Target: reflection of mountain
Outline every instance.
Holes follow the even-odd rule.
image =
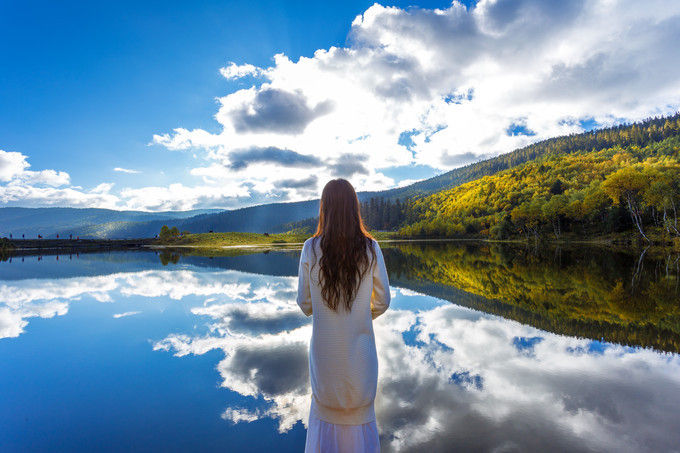
[[[379,353],[380,374],[376,409],[383,451],[444,452],[455,450],[465,451],[663,451],[680,440],[676,418],[672,415],[680,401],[678,356],[669,357],[659,353],[550,334],[520,324],[453,305],[432,305],[416,312],[399,308],[408,298],[422,295],[397,290],[391,309],[374,324]],[[277,419],[280,433],[289,431],[297,422],[307,422],[310,390],[307,369],[307,349],[312,327],[295,305],[295,279],[235,274],[236,279],[264,297],[241,295],[191,310],[208,324],[208,334],[196,336],[173,334],[154,344],[155,350],[172,351],[176,356],[202,355],[217,349],[225,354],[217,367],[222,379],[222,386],[251,399],[226,407],[221,417],[233,423],[248,423],[267,418]]]
[[[680,319],[678,257],[654,258],[647,256],[639,263],[636,256],[589,248],[557,251],[553,249],[529,250],[519,247],[481,245],[472,243],[423,243],[383,244],[391,282],[395,285],[489,313],[495,314],[556,333],[605,340],[627,345],[653,347],[663,351],[680,351]],[[72,276],[89,276],[147,269],[206,268],[212,270],[227,269],[272,276],[296,276],[299,252],[288,250],[232,256],[212,256],[182,255],[180,251],[153,253],[125,252],[82,256],[57,272]],[[3,263],[2,279],[50,277],[53,273],[50,267],[36,263],[34,258],[21,264]]]
[[[385,251],[393,282],[397,284],[463,305],[512,319],[557,333],[612,341],[623,344],[651,347],[676,352],[680,350],[680,298],[678,256],[655,259],[646,258],[639,262],[638,257],[590,248],[567,250],[531,250],[500,245],[496,246],[454,243],[426,246],[405,243]]]

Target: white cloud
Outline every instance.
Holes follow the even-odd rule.
[[[312,56],[293,61],[281,54],[274,56],[274,65],[265,69],[232,63],[222,71],[228,79],[254,74],[261,75],[266,82],[222,96],[216,118],[224,129],[218,135],[202,130],[175,129],[174,133],[154,136],[155,142],[171,149],[203,149],[213,174],[245,183],[246,177],[233,167],[235,151],[275,147],[320,160],[324,165],[314,170],[317,177],[315,192],[332,176],[346,176],[360,189],[372,190],[405,184],[388,178],[374,169],[416,163],[445,170],[553,136],[581,131],[578,120],[592,118],[601,124],[640,119],[651,115],[670,113],[680,106],[680,52],[675,44],[680,37],[680,3],[599,0],[594,2],[519,0],[483,0],[470,10],[455,1],[448,9],[404,9],[374,5],[352,22],[349,47],[320,49]],[[274,162],[255,171],[257,184],[291,199],[305,198],[310,191],[285,190],[274,184],[282,165]],[[362,165],[363,171],[340,175],[333,163],[342,155]],[[398,143],[401,132],[414,131],[410,150]],[[521,125],[535,135],[507,133],[512,126]]]
[[[180,183],[175,183],[168,186],[146,187],[135,189],[126,188],[121,191],[120,195],[124,200],[126,208],[131,209],[158,211],[171,210],[188,210],[197,206],[210,207],[228,206],[240,198],[247,198],[250,194],[248,187],[234,183],[218,185],[186,186]]]
[[[25,169],[29,167],[26,157],[22,154],[17,152],[7,152],[0,149],[0,181],[6,182],[11,180],[16,176],[24,172]]]
[[[70,186],[70,175],[66,172],[49,169],[37,171],[29,170],[28,157],[18,152],[7,152],[0,149],[0,184],[0,200],[0,204],[9,205],[34,206],[58,206],[115,208],[119,203],[119,198],[110,193],[113,184],[103,183],[90,190],[85,190],[81,187],[75,186]]]
[[[274,55],[272,66],[265,68],[231,62],[220,70],[224,77],[251,85],[218,97],[219,108],[214,117],[223,129],[217,133],[180,127],[153,135],[152,142],[172,150],[185,150],[195,155],[196,165],[188,170],[187,178],[202,178],[200,183],[179,182],[163,187],[120,188],[119,193],[95,194],[72,187],[57,191],[38,191],[26,182],[10,190],[0,185],[1,202],[55,203],[153,210],[204,207],[233,207],[269,201],[297,200],[315,197],[328,178],[347,177],[359,190],[374,190],[405,185],[405,181],[392,179],[376,169],[415,164],[446,170],[554,136],[582,131],[580,121],[587,119],[605,125],[671,113],[680,107],[680,4],[667,1],[597,0],[586,2],[574,0],[482,0],[470,9],[455,1],[446,9],[396,8],[373,5],[352,21],[347,46],[319,49],[311,56],[293,60],[282,54]],[[0,156],[0,181],[19,180],[16,175],[26,172],[25,155],[6,153]],[[34,176],[49,185],[67,184],[67,173]],[[312,163],[305,167],[289,166],[292,153]],[[268,153],[268,161],[252,151],[278,149],[290,153]],[[412,144],[407,147],[398,142],[403,132],[409,132]],[[508,132],[519,124],[534,135]],[[246,163],[241,157],[259,156]]]
[[[222,413],[221,417],[226,420],[230,421],[234,424],[236,424],[244,422],[248,423],[259,420],[262,416],[259,411],[251,411],[247,409],[241,408],[228,408]]]
[[[222,76],[228,79],[237,79],[242,78],[248,76],[252,76],[256,77],[261,75],[264,71],[262,69],[251,64],[238,65],[234,62],[230,62],[226,67],[220,68],[220,72]]]
[[[115,172],[119,172],[129,174],[139,174],[140,172],[140,171],[132,169],[130,169],[119,167],[115,167],[114,170]]]
[[[27,156],[17,152],[7,152],[0,149],[0,182],[5,182],[8,186],[41,185],[56,187],[69,184],[70,180],[69,174],[61,171],[52,170],[32,171],[27,169],[31,166],[27,160]]]
[[[113,315],[113,318],[117,319],[131,316],[141,313],[140,311],[131,311],[127,312],[119,313]]]

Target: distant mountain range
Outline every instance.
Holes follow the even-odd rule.
[[[159,212],[127,211],[87,208],[0,208],[0,236],[8,236],[11,232],[16,238],[24,234],[28,237],[34,237],[40,234],[45,237],[66,236],[70,234],[85,238],[127,238],[155,236],[164,224],[193,232],[224,231],[279,232],[284,231],[292,223],[318,215],[318,199],[298,202],[275,203],[230,210],[209,209],[177,212],[173,211]],[[393,200],[426,195],[456,186],[487,173],[491,168],[484,161],[453,170],[443,174],[403,187],[381,191],[357,193],[361,201],[373,198],[383,198]]]
[[[35,237],[39,234],[45,237],[66,236],[70,234],[84,238],[130,238],[155,236],[164,224],[192,232],[224,231],[277,232],[285,231],[292,223],[318,215],[318,199],[298,202],[276,203],[248,207],[232,210],[208,210],[152,212],[134,211],[119,211],[104,209],[84,208],[0,208],[0,236],[8,236],[10,232],[15,236]],[[358,192],[359,199],[363,201],[371,198],[404,199],[415,196],[423,196],[461,184],[474,178],[487,169],[477,169],[481,162],[456,169],[440,175],[404,187],[374,192]]]
[[[120,211],[107,209],[58,207],[40,208],[6,207],[0,209],[0,236],[8,236],[11,232],[15,238],[23,236],[34,238],[39,234],[45,237],[54,237],[58,234],[67,236],[71,234],[83,237],[115,238],[126,237],[115,234],[119,228],[111,227],[113,225],[139,224],[151,221],[167,221],[171,222],[186,218],[223,211],[219,209],[204,209],[185,211],[148,212],[140,211]],[[95,231],[102,231],[97,234],[87,234]]]
[[[8,236],[11,232],[16,238],[24,234],[28,237],[34,237],[39,234],[49,237],[69,235],[98,238],[130,238],[155,236],[164,224],[197,233],[211,231],[283,232],[296,222],[314,217],[318,214],[318,199],[298,202],[275,203],[230,210],[209,209],[177,212],[173,211],[160,212],[120,211],[101,209],[57,208],[0,208],[0,236]],[[597,130],[586,133],[548,139],[502,155],[467,165],[428,179],[403,187],[380,191],[357,193],[361,202],[374,198],[389,200],[419,198],[456,187],[485,176],[489,176],[546,155],[578,148],[583,140],[601,140],[595,134]],[[603,131],[616,131],[627,126],[618,126]]]

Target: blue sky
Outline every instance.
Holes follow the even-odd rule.
[[[533,2],[529,0],[483,1],[476,5],[441,2],[395,2],[372,6],[372,2],[119,2],[94,5],[90,2],[4,2],[0,7],[0,189],[0,206],[93,206],[152,210],[242,206],[261,202],[313,198],[328,177],[346,176],[360,189],[383,189],[420,179],[554,135],[674,111],[678,104],[678,68],[668,43],[676,42],[678,14],[676,2],[652,2],[635,15],[635,2],[601,3],[617,7],[603,14],[598,1],[586,6],[576,2]],[[316,167],[285,164],[281,159],[287,152],[319,158]],[[254,156],[252,163],[235,173],[231,155]],[[630,61],[641,55],[657,71],[647,72]],[[602,32],[622,38],[615,46]],[[232,61],[240,76],[224,71]],[[630,45],[625,39],[632,28],[636,32]],[[257,69],[242,73],[245,63]],[[263,158],[262,149],[276,150]],[[299,116],[290,119],[292,105]]]
[[[273,54],[284,53],[292,58],[311,56],[316,49],[345,43],[351,20],[371,5],[372,1],[312,2],[289,2],[279,1],[147,2],[118,2],[5,2],[0,8],[0,55],[7,64],[2,71],[2,89],[0,93],[0,149],[19,151],[29,155],[31,166],[38,168],[67,168],[72,178],[82,185],[97,185],[107,176],[128,185],[167,184],[182,178],[192,159],[180,154],[169,155],[161,149],[147,147],[153,133],[178,126],[218,131],[220,126],[214,121],[215,98],[243,84],[223,79],[218,70],[228,61],[247,62],[260,66],[270,65]],[[130,167],[144,171],[145,179],[113,173],[115,167]],[[421,2],[425,6],[446,6],[446,2]],[[404,6],[410,2],[392,2]]]

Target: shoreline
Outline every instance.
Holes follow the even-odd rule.
[[[140,250],[145,248],[156,240],[152,238],[138,238],[136,239],[14,239],[10,240],[11,247],[3,250],[3,253],[9,256],[21,256],[47,254],[92,252],[107,251]]]
[[[161,243],[155,238],[115,239],[13,239],[9,241],[13,247],[3,250],[4,254],[10,256],[24,255],[92,252],[106,251],[183,249],[192,250],[235,250],[276,249],[288,247],[301,247],[304,242],[299,235],[289,242],[279,241],[267,241],[266,236],[255,233],[235,233],[246,235],[254,241],[250,243],[242,243],[236,240],[215,241],[215,243],[205,242],[199,240],[193,243],[180,240],[176,243],[169,242]],[[492,244],[503,244],[558,247],[563,246],[588,246],[609,248],[613,250],[643,251],[647,249],[676,251],[680,248],[674,243],[660,243],[656,241],[649,243],[629,237],[602,237],[589,239],[565,238],[558,240],[545,238],[536,240],[532,238],[503,239],[477,238],[408,238],[390,237],[388,231],[375,234],[377,242],[385,244],[413,243],[462,242],[478,242]],[[226,233],[215,233],[218,235]],[[264,239],[263,243],[258,241]]]

